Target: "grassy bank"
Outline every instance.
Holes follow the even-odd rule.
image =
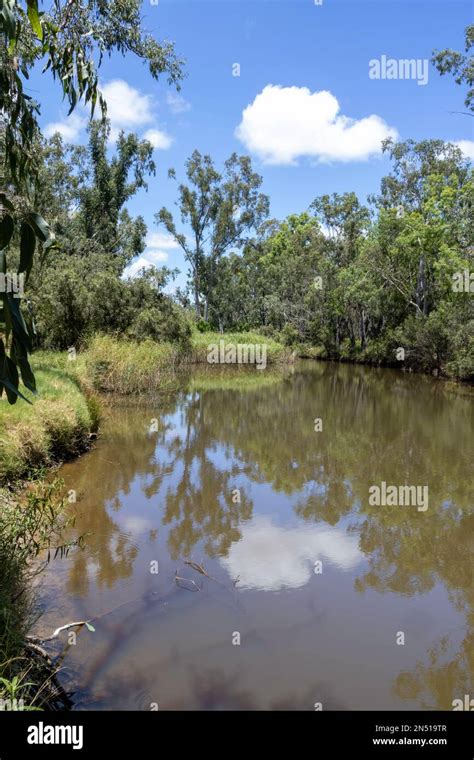
[[[79,360],[85,363],[87,375],[96,390],[103,392],[114,392],[124,394],[133,394],[151,392],[165,392],[174,390],[177,386],[177,379],[174,370],[190,365],[204,364],[209,367],[207,359],[209,346],[223,340],[227,344],[266,345],[266,360],[268,364],[289,363],[292,359],[292,351],[275,341],[254,333],[234,333],[223,336],[218,333],[204,333],[194,332],[190,342],[186,347],[165,343],[156,343],[152,341],[145,341],[141,343],[116,339],[110,336],[95,336]]]
[[[106,392],[122,394],[159,393],[175,390],[180,384],[175,370],[195,364],[207,365],[208,347],[224,339],[226,344],[266,345],[266,362],[270,365],[291,362],[292,352],[275,341],[254,333],[216,334],[195,332],[187,346],[149,341],[138,342],[122,340],[109,336],[95,336],[86,349],[71,362],[66,352],[38,352],[33,355],[32,363],[40,395],[36,397],[24,388],[24,393],[34,403],[30,405],[21,400],[11,407],[4,396],[0,401],[0,485],[31,475],[35,470],[78,455],[87,448],[92,434],[97,432],[100,410],[97,392]],[[257,372],[258,377],[265,373]]]
[[[20,399],[14,406],[10,406],[4,395],[0,401],[0,484],[30,475],[37,469],[77,455],[86,449],[93,434],[97,431],[99,419],[99,408],[97,400],[87,385],[85,375],[82,383],[78,368],[67,367],[67,358],[60,354],[40,354],[34,355],[32,364],[36,377],[39,394],[35,397],[25,389],[24,394],[32,401],[31,406]]]

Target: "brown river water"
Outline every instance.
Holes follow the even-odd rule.
[[[38,633],[46,635],[67,622],[92,619],[93,631],[81,628],[75,641],[65,632],[48,648],[61,658],[62,685],[74,692],[76,709],[198,710],[227,709],[363,710],[370,709],[452,709],[452,701],[474,693],[474,532],[472,460],[473,396],[449,390],[443,382],[395,371],[307,361],[282,370],[210,367],[182,377],[180,390],[159,399],[111,403],[101,437],[92,451],[59,469],[66,491],[77,493],[75,525],[68,538],[84,537],[84,549],[73,548],[67,557],[52,560],[40,580]],[[428,504],[371,504],[370,487],[381,484],[427,486]]]

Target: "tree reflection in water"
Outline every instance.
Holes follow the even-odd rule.
[[[69,559],[67,589],[72,595],[85,597],[92,579],[98,588],[113,588],[119,581],[131,577],[142,546],[135,536],[146,526],[149,542],[157,541],[164,531],[171,560],[192,556],[198,548],[204,558],[218,559],[230,571],[239,560],[237,549],[246,546],[247,577],[252,579],[251,552],[258,553],[257,526],[267,525],[268,553],[272,533],[276,542],[280,516],[274,504],[281,498],[291,509],[293,523],[284,530],[303,530],[309,549],[301,554],[301,567],[318,553],[318,530],[329,541],[343,542],[330,561],[343,566],[345,556],[352,568],[362,557],[364,566],[355,579],[355,591],[412,596],[426,593],[440,585],[447,591],[451,603],[466,618],[461,638],[447,633],[412,670],[400,673],[393,688],[397,696],[430,708],[450,709],[452,701],[473,690],[474,662],[472,543],[474,534],[473,493],[470,478],[473,411],[471,398],[454,394],[429,378],[351,366],[309,362],[290,368],[255,374],[246,370],[200,371],[183,378],[181,390],[173,396],[145,405],[120,405],[111,412],[105,435],[93,452],[62,469],[66,484],[79,492],[77,533],[87,534],[85,552],[75,552]],[[369,507],[369,486],[381,482],[429,486],[429,510],[422,514],[412,507]],[[281,567],[275,588],[292,585],[289,571]],[[297,542],[286,535],[285,551],[294,556]],[[136,513],[123,503],[142,503],[149,512]],[[150,419],[159,418],[158,432],[150,432]],[[323,419],[323,432],[315,432],[314,419]]]

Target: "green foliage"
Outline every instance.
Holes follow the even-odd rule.
[[[18,273],[28,278],[32,268],[37,239],[41,246],[40,261],[54,240],[48,226],[32,202],[32,195],[39,196],[37,150],[40,137],[38,122],[39,106],[24,90],[24,81],[28,80],[30,70],[41,61],[44,65],[43,73],[49,71],[59,83],[71,113],[79,101],[89,104],[92,118],[98,100],[102,111],[102,124],[91,127],[91,149],[95,164],[94,184],[82,197],[83,223],[89,230],[94,227],[98,245],[133,256],[141,245],[145,232],[143,220],[139,219],[132,223],[122,205],[140,187],[145,186],[144,174],[154,170],[150,145],[131,136],[120,135],[116,158],[109,165],[105,155],[106,138],[101,138],[101,130],[107,131],[105,102],[98,88],[98,72],[105,54],[131,52],[146,62],[153,78],[165,72],[170,83],[178,84],[182,74],[182,62],[177,59],[171,42],[159,43],[141,29],[140,0],[123,0],[111,2],[95,0],[85,3],[55,0],[46,12],[40,11],[37,0],[0,0],[0,72],[0,273],[7,273],[5,250],[11,241],[17,226],[20,230],[20,252]],[[19,371],[25,387],[34,390],[35,380],[28,361],[34,330],[25,322],[18,304],[2,291],[0,320],[4,325],[5,340],[0,340],[0,394],[5,390],[9,403],[15,403],[19,396],[25,398],[19,389]],[[116,234],[126,227],[130,250]],[[70,210],[63,197],[62,220]],[[135,171],[133,182],[127,183],[130,169]]]
[[[126,202],[141,188],[146,187],[147,176],[154,171],[150,144],[131,135],[119,135],[112,159],[107,157],[108,124],[93,123],[89,130],[89,143],[86,149],[64,145],[58,134],[38,147],[39,186],[46,191],[38,197],[38,205],[52,220],[52,225],[59,247],[54,256],[41,258],[32,273],[29,293],[31,313],[34,317],[37,346],[62,350],[72,346],[78,347],[96,332],[107,332],[132,337],[138,340],[149,338],[185,344],[190,334],[190,326],[182,309],[163,294],[163,289],[173,272],[151,268],[130,280],[123,277],[124,269],[131,259],[143,251],[146,229],[142,217],[132,218],[125,208]],[[70,208],[76,210],[71,218]]]
[[[212,325],[208,322],[202,318],[200,318],[196,321],[195,325],[197,330],[201,333],[211,332],[212,330]]]
[[[65,503],[60,494],[64,484],[58,478],[46,483],[32,482],[22,494],[16,496],[8,489],[0,489],[0,699],[24,700],[24,710],[40,709],[50,689],[43,689],[43,681],[52,673],[44,674],[27,653],[24,639],[35,619],[35,608],[33,596],[30,589],[32,580],[43,568],[51,555],[60,551],[67,551],[71,546],[61,543],[64,532],[71,523],[66,514]]]
[[[129,335],[139,341],[149,338],[157,342],[169,342],[177,345],[184,351],[190,346],[191,324],[184,311],[169,299],[162,299],[159,307],[144,308],[134,320],[128,332]]]
[[[13,274],[8,267],[7,258],[7,250],[17,234],[19,239],[19,259],[16,284],[22,285],[28,281],[33,263],[33,258],[37,239],[44,253],[53,245],[54,239],[44,219],[37,212],[29,211],[18,216],[10,213],[12,205],[4,193],[0,193],[0,276],[2,280],[0,291],[0,323],[3,327],[4,339],[0,338],[0,398],[5,393],[10,404],[15,404],[19,396],[26,400],[24,395],[19,389],[20,375],[25,387],[34,393],[36,392],[36,382],[29,362],[28,355],[32,347],[32,331],[21,310],[19,297],[11,285]]]
[[[457,147],[435,140],[398,143],[389,140],[383,145],[393,164],[392,172],[382,179],[380,196],[371,198],[373,213],[359,203],[354,193],[323,195],[309,206],[315,217],[306,212],[262,225],[256,238],[245,245],[241,255],[231,254],[216,263],[216,283],[210,296],[210,324],[228,331],[242,326],[279,334],[286,345],[301,346],[303,355],[317,354],[328,358],[384,364],[429,372],[435,371],[467,380],[472,377],[473,307],[472,292],[456,292],[452,282],[456,273],[472,271],[474,234],[473,220],[474,192],[473,172]],[[403,347],[407,358],[403,364],[396,360],[396,348]]]
[[[281,337],[282,341],[285,346],[293,346],[299,343],[299,335],[298,331],[295,326],[290,324],[286,324],[283,329],[281,333]]]
[[[39,11],[38,0],[2,0],[0,7],[0,34],[6,42],[0,53],[0,133],[3,150],[0,159],[6,166],[13,182],[18,189],[22,188],[32,173],[34,141],[39,132],[37,117],[40,108],[24,91],[24,80],[29,79],[29,71],[41,60],[44,65],[43,72],[49,72],[59,84],[72,112],[80,100],[90,106],[92,116],[98,101],[105,117],[106,104],[99,90],[98,71],[105,55],[117,51],[123,55],[130,52],[146,62],[152,77],[157,78],[163,73],[167,74],[169,82],[177,84],[182,76],[182,62],[176,58],[173,46],[170,42],[159,43],[142,30],[141,3],[137,0],[123,0],[111,2],[96,0],[84,3],[54,0],[46,12]]]
[[[209,319],[210,302],[220,277],[217,266],[231,246],[240,247],[245,241],[247,234],[261,223],[268,214],[269,198],[258,191],[263,179],[253,171],[250,157],[233,155],[225,162],[223,175],[218,173],[210,156],[195,150],[186,163],[187,185],[180,183],[178,204],[182,223],[191,227],[193,242],[177,229],[173,216],[168,209],[162,208],[155,216],[156,222],[162,225],[183,250],[185,258],[191,267],[191,280],[196,318],[203,316],[205,321]],[[175,171],[170,169],[169,176],[175,178]],[[204,298],[204,313],[202,314],[202,298]]]
[[[474,56],[470,52],[474,46],[474,25],[469,25],[465,31],[465,49],[466,55],[450,49],[445,49],[441,51],[434,51],[432,61],[441,75],[450,74],[454,76],[455,82],[459,85],[466,83],[469,88],[465,100],[466,107],[474,112]]]

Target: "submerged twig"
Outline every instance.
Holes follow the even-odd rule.
[[[180,576],[179,575],[180,568],[178,568],[175,572],[175,574],[174,579],[176,583],[180,588],[184,588],[189,591],[201,591],[202,589],[196,584],[194,580],[185,578]],[[183,583],[188,583],[195,587],[194,589],[191,589],[185,586],[179,586],[179,582],[177,581],[185,582]]]
[[[197,572],[201,574],[220,585],[229,591],[230,590],[225,583],[214,577],[209,574],[202,565],[195,562],[191,560],[183,560],[185,564],[186,564],[193,568]],[[234,583],[235,588],[236,583]]]
[[[226,588],[225,584],[218,579],[212,576],[206,571],[202,565],[195,562],[191,560],[182,560],[191,567],[197,572],[203,575],[209,579],[213,581]]]
[[[201,588],[196,584],[194,580],[181,577],[176,575],[175,577],[175,581],[178,586],[179,586],[179,581],[186,583],[192,584],[195,588],[194,589],[190,589],[185,586],[183,588],[190,591],[194,590],[197,591],[201,591]]]

